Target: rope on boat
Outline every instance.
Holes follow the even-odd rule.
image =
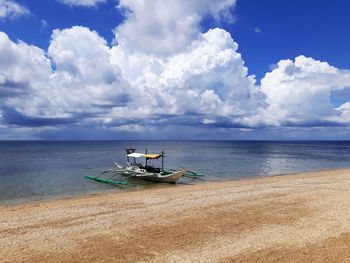
[[[119,173],[115,173],[108,179],[106,180],[110,180],[117,175],[119,175]]]
[[[102,175],[106,173],[108,173],[112,171],[114,169],[110,168],[112,169],[105,170],[99,173],[99,174],[95,177],[98,178]]]

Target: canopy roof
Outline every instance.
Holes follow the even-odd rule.
[[[144,154],[145,157],[149,159],[158,159],[162,156],[159,154]]]
[[[127,155],[129,157],[137,158],[141,157],[145,157],[149,159],[157,159],[161,157],[161,155],[159,154],[150,154],[136,153],[132,153]]]
[[[137,158],[142,157],[145,155],[142,153],[133,153],[126,155],[129,157]]]

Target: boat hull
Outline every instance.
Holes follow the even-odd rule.
[[[187,169],[179,171],[170,173],[170,174],[163,175],[160,173],[148,173],[136,174],[134,178],[150,181],[160,182],[169,183],[176,183],[177,181],[187,170],[185,170]],[[129,174],[124,174],[127,175],[131,175]]]

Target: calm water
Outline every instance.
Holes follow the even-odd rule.
[[[114,160],[125,165],[125,148],[131,146],[143,153],[146,147],[149,152],[159,153],[162,149],[166,151],[165,167],[175,169],[186,168],[208,175],[203,179],[196,179],[182,178],[179,184],[192,184],[241,178],[267,176],[281,174],[341,168],[350,168],[350,142],[294,142],[238,141],[149,141],[77,142],[9,141],[0,141],[0,206],[4,205],[52,199],[63,197],[72,197],[105,192],[117,192],[156,187],[176,187],[176,185],[168,185],[145,182],[131,179],[128,186],[114,186],[93,181],[84,178],[85,175],[96,175],[99,171],[113,167]],[[154,161],[155,166],[161,165],[160,161]]]

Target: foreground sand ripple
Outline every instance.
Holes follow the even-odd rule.
[[[225,182],[186,186],[172,186],[164,188],[110,195],[105,195],[20,206],[0,207],[0,262],[350,262],[350,169],[349,169]]]

